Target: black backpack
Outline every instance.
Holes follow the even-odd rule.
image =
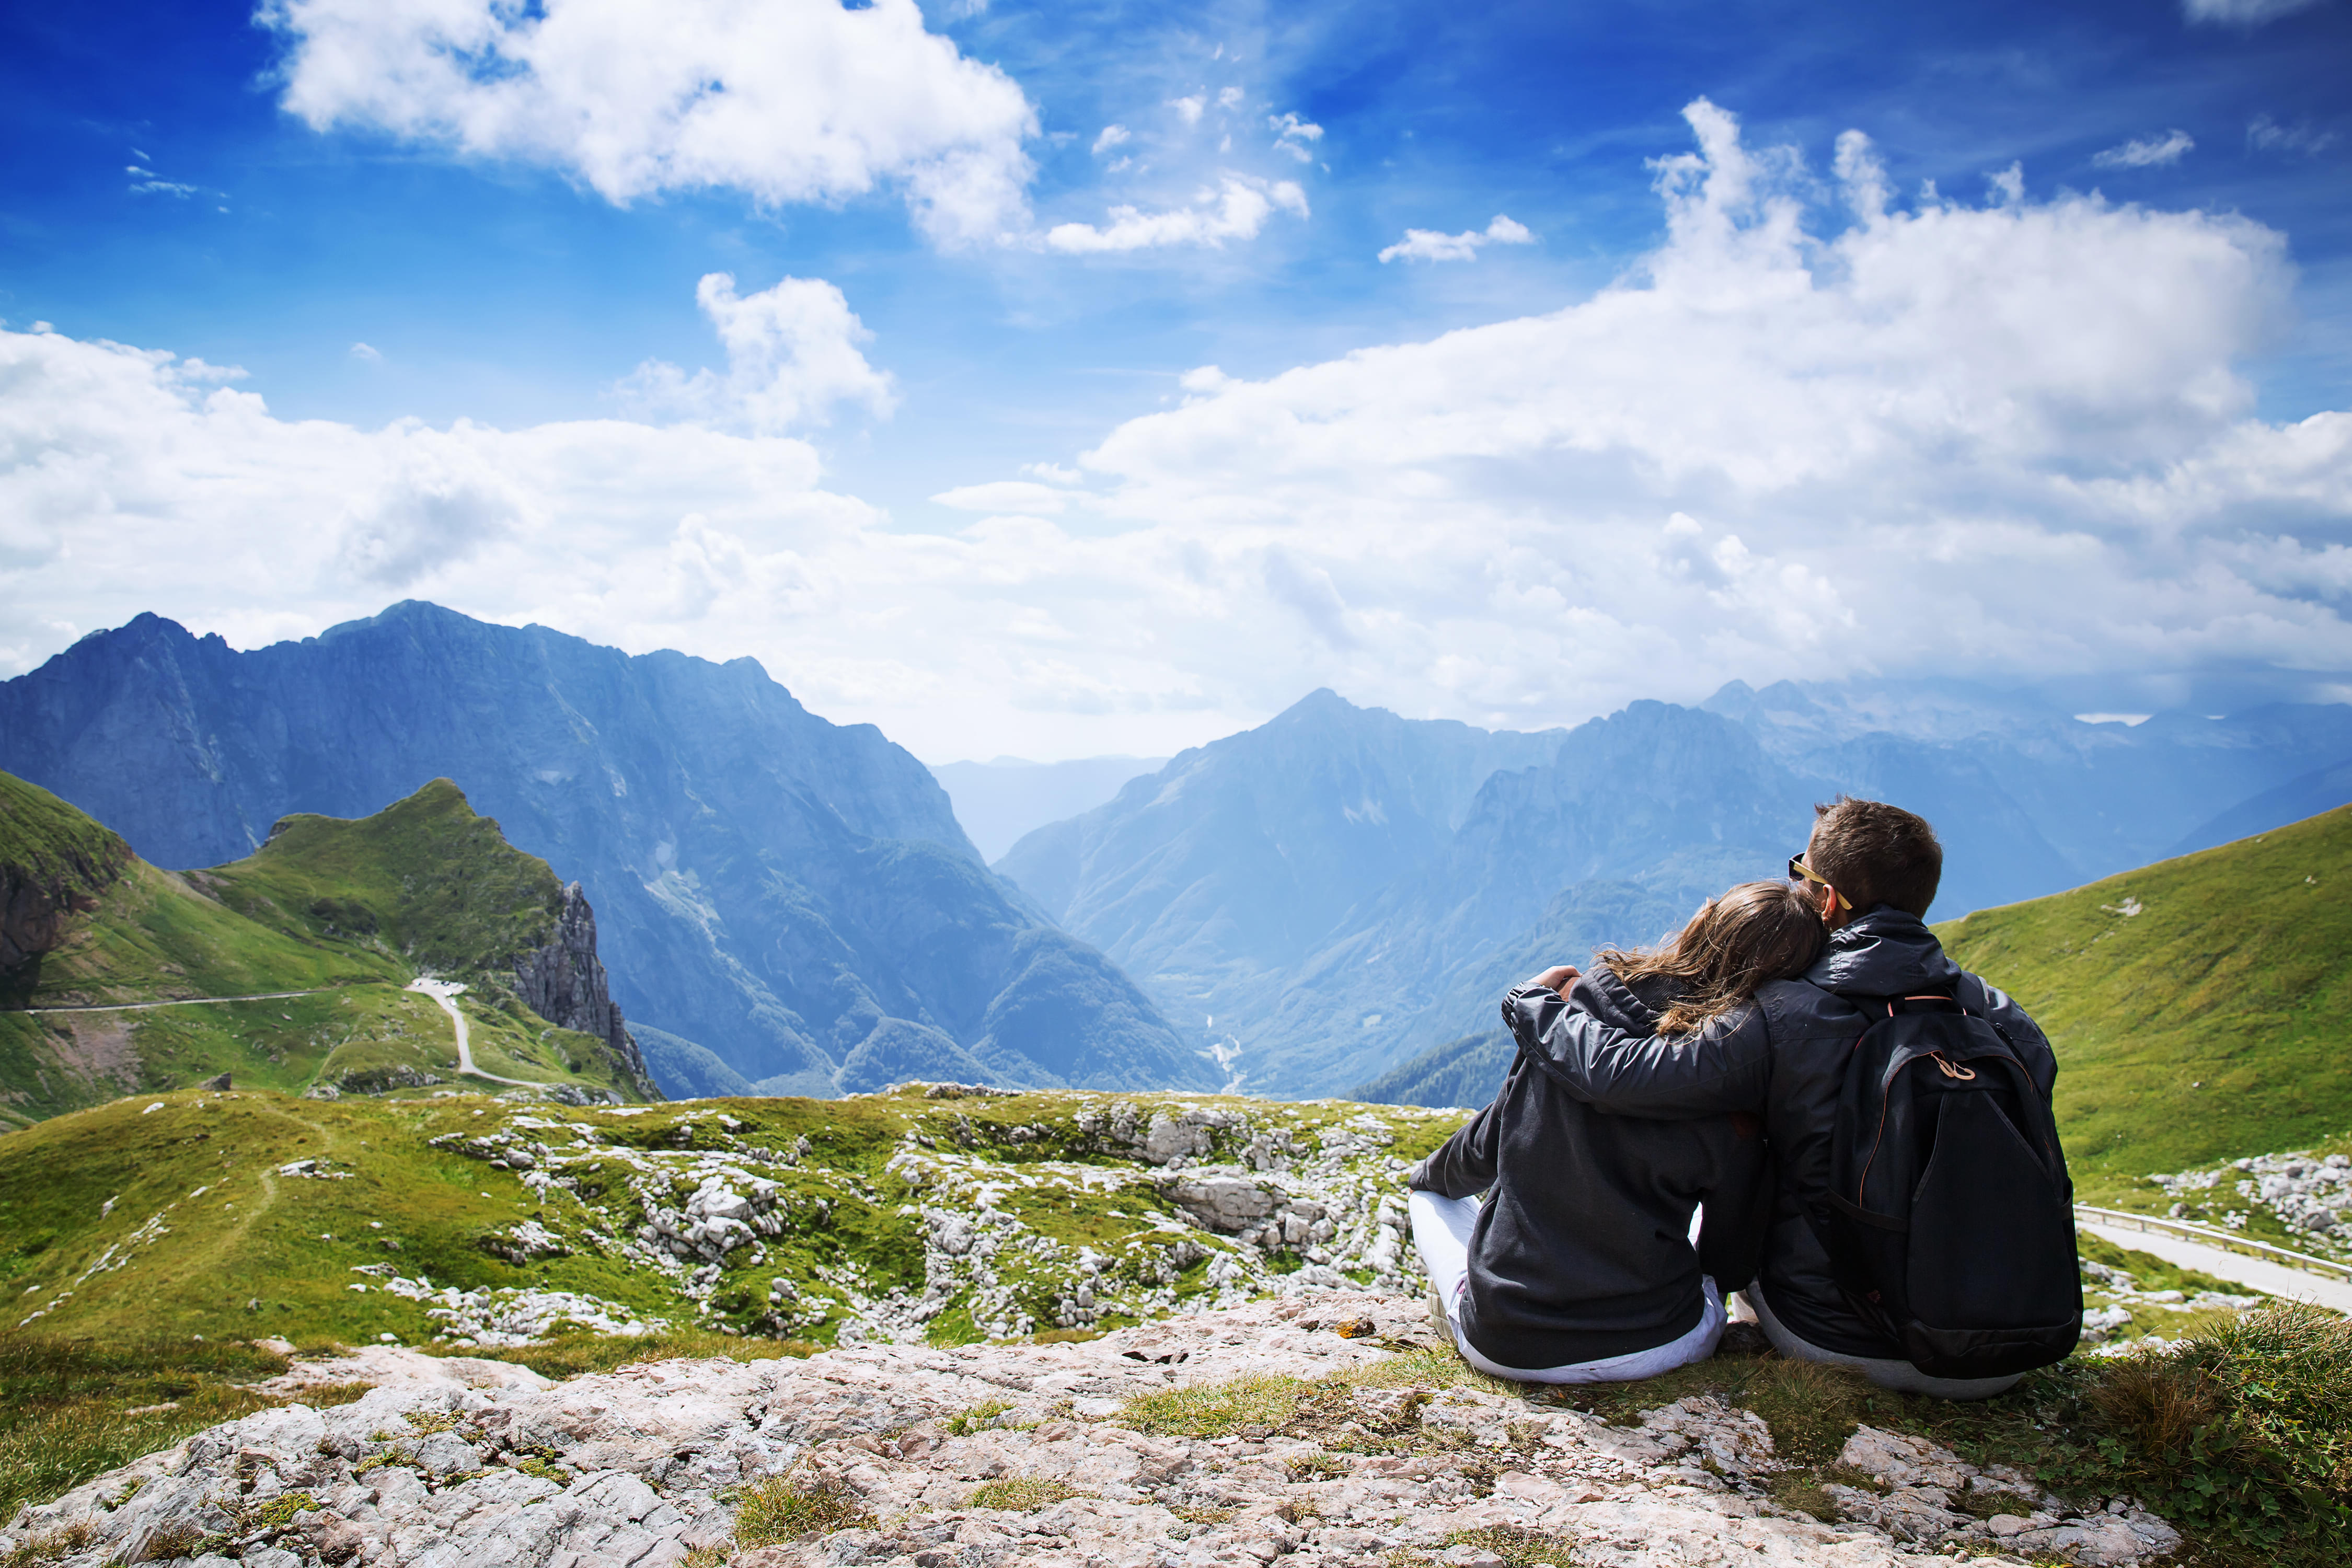
[[[1825,1236],[1836,1282],[1863,1320],[1904,1347],[1906,1359],[1930,1376],[1961,1379],[2003,1376],[2062,1361],[2080,1338],[2082,1299],[2071,1186],[2051,1110],[2016,1052],[1997,1027],[1948,996],[1856,999],[1872,1018],[1851,1050],[1832,1136],[1831,1193]]]

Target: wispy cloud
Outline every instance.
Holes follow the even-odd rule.
[[[1169,100],[1168,106],[1175,110],[1179,117],[1187,125],[1197,125],[1203,114],[1206,105],[1205,94],[1192,94]]]
[[[2183,13],[2191,23],[2232,25],[2250,27],[2262,25],[2317,5],[2317,0],[2183,0]]]
[[[2094,166],[2103,168],[2137,168],[2170,165],[2178,163],[2196,146],[2193,138],[2184,131],[2174,129],[2164,133],[2133,140],[2095,154],[2091,160]]]
[[[2293,126],[2281,125],[2268,113],[2257,115],[2248,125],[2247,142],[2249,150],[2294,153],[2308,155],[2315,154],[2336,143],[2340,138],[2336,131],[2321,131],[2305,120]]]
[[[166,195],[181,199],[198,194],[200,186],[164,179],[142,164],[126,165],[125,173],[134,177],[129,188],[131,194]]]
[[[1321,140],[1325,130],[1318,124],[1305,121],[1294,111],[1280,115],[1268,117],[1268,126],[1276,132],[1276,148],[1303,163],[1311,162],[1313,155],[1308,145]]]
[[[1131,205],[1110,208],[1108,223],[1101,226],[1074,222],[1055,226],[1044,237],[1048,248],[1066,253],[1119,252],[1165,247],[1193,246],[1218,248],[1230,240],[1254,238],[1276,210],[1289,211],[1303,218],[1309,215],[1305,192],[1295,183],[1227,173],[1215,187],[1203,188],[1187,206],[1150,213]]]
[[[1485,229],[1448,235],[1439,231],[1408,228],[1404,239],[1378,252],[1378,259],[1384,264],[1397,259],[1427,261],[1472,260],[1482,247],[1493,243],[1518,245],[1531,243],[1535,237],[1527,227],[1504,215],[1497,215]]]
[[[1094,154],[1099,155],[1131,141],[1131,133],[1123,124],[1112,123],[1105,126],[1093,143],[1091,150]]]

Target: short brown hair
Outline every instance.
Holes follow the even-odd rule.
[[[1595,956],[1623,982],[1659,976],[1676,984],[1678,993],[1659,1021],[1659,1033],[1675,1034],[1692,1030],[1748,999],[1764,983],[1798,977],[1811,967],[1827,940],[1820,917],[1801,891],[1788,882],[1743,883],[1703,905],[1683,930],[1658,949],[1629,952],[1611,948]]]
[[[1932,826],[1919,816],[1885,803],[1842,796],[1831,803],[1819,805],[1806,857],[1807,864],[1859,914],[1885,904],[1924,918],[1939,888],[1943,852]]]

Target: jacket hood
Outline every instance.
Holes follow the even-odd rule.
[[[1831,934],[1825,952],[1805,976],[1810,983],[1845,996],[1887,996],[1950,989],[1964,973],[1943,951],[1938,941],[1919,917],[1882,904]]]
[[[1590,973],[1580,977],[1591,988],[1588,1001],[1594,1015],[1610,1026],[1633,1035],[1650,1035],[1656,1031],[1658,1016],[1650,996],[1638,993],[1605,964],[1596,963]],[[1643,986],[1645,992],[1657,993],[1661,988],[1654,982]],[[1661,1002],[1666,999],[1662,994],[1655,999]]]

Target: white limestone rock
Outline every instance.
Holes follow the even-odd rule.
[[[407,1357],[365,1352],[389,1379],[350,1405],[272,1409],[205,1432],[18,1516],[0,1530],[0,1557],[83,1526],[88,1544],[58,1559],[68,1568],[98,1568],[188,1542],[260,1568],[667,1568],[732,1540],[734,1489],[782,1474],[847,1489],[871,1523],[734,1554],[740,1568],[996,1568],[1015,1563],[1050,1568],[1373,1568],[1402,1549],[1460,1568],[1488,1568],[1495,1553],[1461,1535],[1500,1527],[1574,1548],[1574,1568],[1735,1563],[1769,1568],[1917,1568],[1995,1552],[2117,1568],[2162,1555],[2179,1538],[2125,1499],[2100,1513],[1979,1521],[1945,1505],[1971,1486],[2043,1496],[2018,1473],[1978,1469],[1921,1439],[1864,1427],[1843,1456],[1874,1489],[1852,1488],[1853,1518],[1832,1526],[1772,1506],[1767,1485],[1780,1464],[1762,1420],[1706,1395],[1658,1407],[1627,1428],[1514,1393],[1344,1381],[1288,1426],[1200,1439],[1142,1432],[1121,1419],[1134,1395],[1263,1373],[1315,1380],[1374,1370],[1426,1333],[1419,1304],[1387,1294],[1327,1292],[1152,1322],[1079,1344],[855,1345],[798,1361],[671,1361],[554,1384],[520,1378],[496,1387],[416,1375]],[[1008,1477],[1058,1482],[1076,1494],[1029,1512],[972,1506],[975,1488]],[[1401,1434],[1396,1452],[1345,1447],[1349,1431]]]

